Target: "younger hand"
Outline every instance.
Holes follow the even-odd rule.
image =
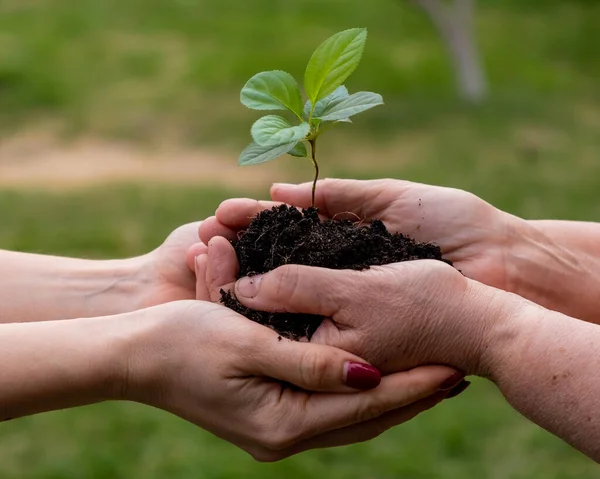
[[[193,259],[196,255],[207,252],[206,246],[198,242],[198,229],[201,222],[185,224],[175,229],[158,248],[140,257],[128,260],[138,265],[132,282],[136,285],[132,298],[132,304],[129,310],[141,309],[174,301],[195,299],[196,278],[193,272]]]

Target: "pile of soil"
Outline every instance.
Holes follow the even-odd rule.
[[[391,234],[380,220],[375,220],[367,225],[357,225],[349,220],[320,220],[317,209],[311,208],[300,211],[295,208],[282,205],[259,213],[233,244],[240,266],[239,277],[262,274],[286,264],[296,264],[335,269],[363,270],[373,266],[420,259],[432,259],[452,263],[442,258],[440,248],[432,244],[419,242],[399,233]],[[260,312],[246,308],[229,292],[221,291],[221,303],[254,321],[272,328],[282,336],[295,341],[306,336],[309,340],[324,319],[320,316],[301,314]]]

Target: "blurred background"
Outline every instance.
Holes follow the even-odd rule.
[[[231,196],[266,197],[271,181],[306,181],[312,178],[311,163],[292,158],[242,170],[236,166],[237,155],[250,140],[249,126],[259,116],[239,105],[239,90],[250,76],[265,69],[285,69],[300,79],[311,52],[323,40],[339,30],[365,25],[370,32],[363,62],[347,84],[351,91],[368,90],[381,93],[387,103],[326,136],[320,146],[323,175],[356,178],[395,177],[468,189],[501,208],[527,218],[600,219],[600,2],[589,0],[415,0],[0,0],[0,248],[100,258],[134,256],[156,247],[178,225],[210,215],[221,200]],[[308,453],[276,464],[260,465],[235,448],[163,412],[132,404],[105,404],[12,421],[0,427],[0,478],[281,478],[328,477],[332,479],[443,478],[600,478],[596,465],[512,411],[492,385],[478,380],[468,392],[367,444]]]

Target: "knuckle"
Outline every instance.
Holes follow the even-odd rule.
[[[284,266],[276,270],[274,292],[275,297],[279,299],[284,299],[286,300],[291,299],[297,296],[299,292],[299,267],[296,265],[287,265],[289,266]]]
[[[329,364],[325,357],[311,350],[308,350],[303,353],[299,362],[300,373],[300,377],[305,386],[310,386],[311,389],[321,390],[327,383],[329,368]]]
[[[418,400],[425,396],[429,395],[437,389],[435,385],[427,381],[427,379],[419,375],[413,375],[410,381],[407,382],[404,387],[404,397],[406,398],[405,403],[407,403]]]
[[[325,316],[332,316],[340,311],[340,305],[345,304],[354,297],[348,293],[353,289],[353,280],[358,278],[351,272],[344,272],[314,268],[298,265],[286,265],[277,269],[273,279],[273,284],[270,291],[274,296],[270,299],[290,306],[288,312],[307,312],[299,310],[308,306],[312,311]]]

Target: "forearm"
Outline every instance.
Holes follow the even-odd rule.
[[[600,324],[600,235],[595,239],[596,232],[600,233],[600,228],[592,224],[581,224],[565,227],[564,222],[528,221],[520,220],[514,223],[520,226],[510,231],[510,245],[506,253],[507,289],[549,309],[561,312],[569,316]]]
[[[549,237],[556,243],[572,251],[577,251],[600,259],[600,223],[575,221],[551,220],[533,220],[528,222]]]
[[[0,250],[0,322],[25,322],[100,316],[125,312],[135,308],[131,303],[138,285],[137,276],[142,266],[142,259],[138,258],[125,260],[103,261],[75,259],[5,251]]]
[[[0,324],[0,421],[47,411],[79,406],[118,398],[122,387],[121,373],[127,350],[125,339],[118,336],[119,317],[84,319],[78,321],[55,321],[20,324]]]
[[[600,461],[600,382],[598,374],[600,343],[600,326],[580,321],[530,304],[523,310],[523,314],[506,323],[492,340],[496,352],[500,351],[492,362],[492,378],[512,406],[535,423],[566,441],[595,460]]]

